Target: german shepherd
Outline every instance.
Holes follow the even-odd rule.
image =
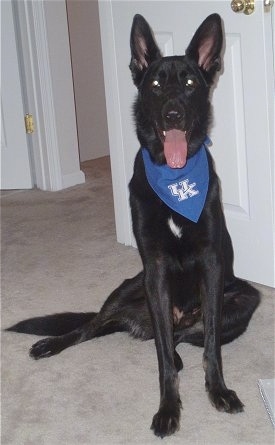
[[[144,270],[131,279],[127,279],[108,297],[99,313],[66,313],[34,318],[20,322],[7,330],[11,331],[52,336],[36,342],[29,351],[32,358],[37,359],[51,356],[70,346],[101,336],[119,331],[128,331],[133,337],[145,340],[154,338],[158,357],[160,389],[160,407],[153,419],[151,427],[156,435],[162,437],[172,434],[179,429],[181,402],[179,391],[178,373],[183,367],[182,361],[175,348],[181,341],[204,347],[203,364],[205,372],[205,384],[211,403],[220,411],[235,413],[243,411],[243,405],[234,391],[227,388],[223,378],[221,352],[221,345],[230,342],[245,331],[252,315],[260,300],[259,292],[248,283],[235,277],[233,271],[233,251],[230,237],[227,230],[221,202],[219,181],[208,148],[209,142],[207,134],[211,121],[211,111],[209,97],[217,71],[221,69],[221,57],[223,37],[220,15],[212,14],[199,27],[189,45],[184,56],[162,57],[149,25],[141,15],[136,15],[133,20],[130,42],[131,50],[130,70],[138,92],[134,107],[137,136],[141,146],[136,156],[133,175],[129,186],[133,228]]]

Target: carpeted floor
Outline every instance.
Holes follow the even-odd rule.
[[[131,445],[178,444],[207,445],[256,444],[269,445],[274,443],[274,431],[265,409],[257,387],[258,378],[274,378],[274,289],[262,288],[263,296],[261,305],[255,314],[247,332],[240,338],[223,348],[224,376],[229,387],[235,389],[246,406],[244,413],[236,415],[218,413],[210,404],[204,389],[204,377],[202,367],[202,350],[188,345],[179,345],[178,350],[184,362],[184,369],[180,374],[180,390],[183,404],[181,429],[175,436],[161,440],[155,437],[150,430],[151,418],[158,408],[159,397],[156,353],[153,341],[139,342],[122,333],[97,339],[63,351],[60,355],[36,362],[29,358],[28,349],[37,338],[33,336],[2,332],[2,445]],[[87,179],[86,184],[55,193],[38,191],[2,192],[2,329],[24,318],[53,312],[98,310],[108,294],[125,278],[133,276],[141,267],[137,250],[116,243],[111,188],[109,158],[83,164]],[[261,258],[260,267],[265,267]]]

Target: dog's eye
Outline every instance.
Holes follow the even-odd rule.
[[[152,83],[152,87],[155,88],[159,88],[160,87],[160,83],[156,80],[155,79]]]
[[[190,78],[187,78],[185,84],[186,86],[191,88],[195,88],[197,84],[195,80]]]

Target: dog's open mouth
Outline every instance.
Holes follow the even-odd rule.
[[[182,130],[176,129],[171,129],[166,131],[162,131],[162,138],[164,146],[164,154],[166,161],[167,165],[172,168],[181,168],[185,166],[187,157],[187,132]]]

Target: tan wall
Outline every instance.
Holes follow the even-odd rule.
[[[70,40],[74,85],[79,143],[80,159],[82,161],[98,158],[109,154],[108,132],[107,125],[104,84],[99,22],[98,5],[98,0],[67,0],[67,8]]]

